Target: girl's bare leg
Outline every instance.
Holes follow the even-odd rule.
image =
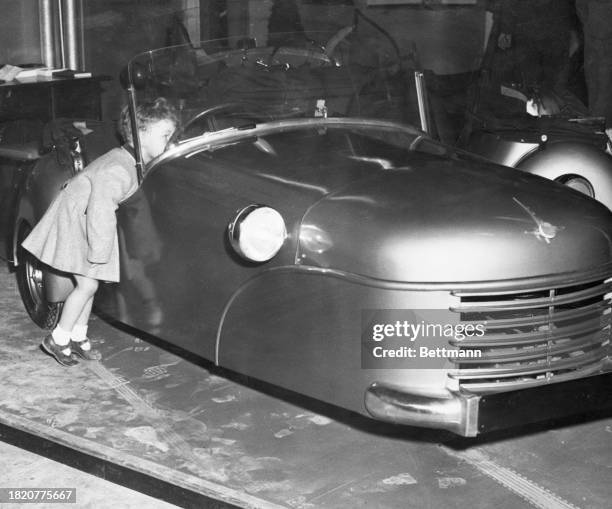
[[[92,348],[92,346],[87,336],[88,324],[92,308],[94,296],[92,293],[89,298],[85,303],[82,310],[75,323],[70,333],[70,343],[72,348],[72,352],[82,359],[89,360],[100,360],[102,356],[100,352]],[[93,280],[96,284],[94,285],[97,289],[97,280]],[[91,290],[95,293],[92,286]]]
[[[71,331],[76,323],[85,324],[89,318],[94,295],[98,287],[98,280],[80,275],[74,275],[76,286],[67,298],[64,304],[59,322],[58,323],[59,327],[65,331]],[[85,319],[85,323],[80,321]]]
[[[85,304],[81,313],[77,319],[75,323],[76,326],[87,326],[90,316],[92,308],[93,302],[93,294]]]

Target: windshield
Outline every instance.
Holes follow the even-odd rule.
[[[172,141],[180,142],[200,136],[205,133],[232,128],[247,128],[258,124],[286,119],[346,117],[396,121],[421,127],[414,72],[409,61],[401,57],[393,40],[375,27],[354,25],[337,32],[293,33],[276,34],[264,45],[250,37],[236,37],[168,47],[137,55],[129,64],[129,73],[136,104],[162,96],[171,101],[179,111],[180,125]]]

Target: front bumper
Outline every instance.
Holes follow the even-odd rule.
[[[462,436],[475,436],[482,433],[537,422],[561,418],[567,416],[612,409],[612,371],[609,363],[608,369],[599,374],[563,382],[549,384],[518,390],[480,395],[468,393],[450,393],[445,397],[435,397],[409,393],[392,387],[374,383],[367,389],[365,397],[365,406],[369,414],[376,419],[401,424],[447,430]]]

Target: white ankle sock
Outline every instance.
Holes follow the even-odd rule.
[[[58,324],[51,333],[53,340],[58,346],[64,346],[68,347],[61,351],[66,355],[70,354],[70,349],[69,345],[70,339],[70,332],[63,330]]]
[[[75,325],[72,330],[70,334],[70,340],[77,342],[82,342],[88,340],[87,336],[88,326],[86,325]]]
[[[61,346],[68,345],[70,340],[71,333],[68,331],[63,330],[59,325],[54,328],[51,334],[55,343]]]
[[[87,334],[88,326],[86,325],[75,325],[71,333],[71,340],[75,342],[80,343],[80,348],[85,351],[90,350],[91,346],[88,340]]]

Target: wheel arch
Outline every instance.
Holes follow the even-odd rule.
[[[597,147],[586,142],[572,142],[554,143],[547,147],[525,155],[517,164],[515,168],[559,182],[572,176],[578,176],[584,178],[594,190],[594,198],[612,210],[612,157]]]

